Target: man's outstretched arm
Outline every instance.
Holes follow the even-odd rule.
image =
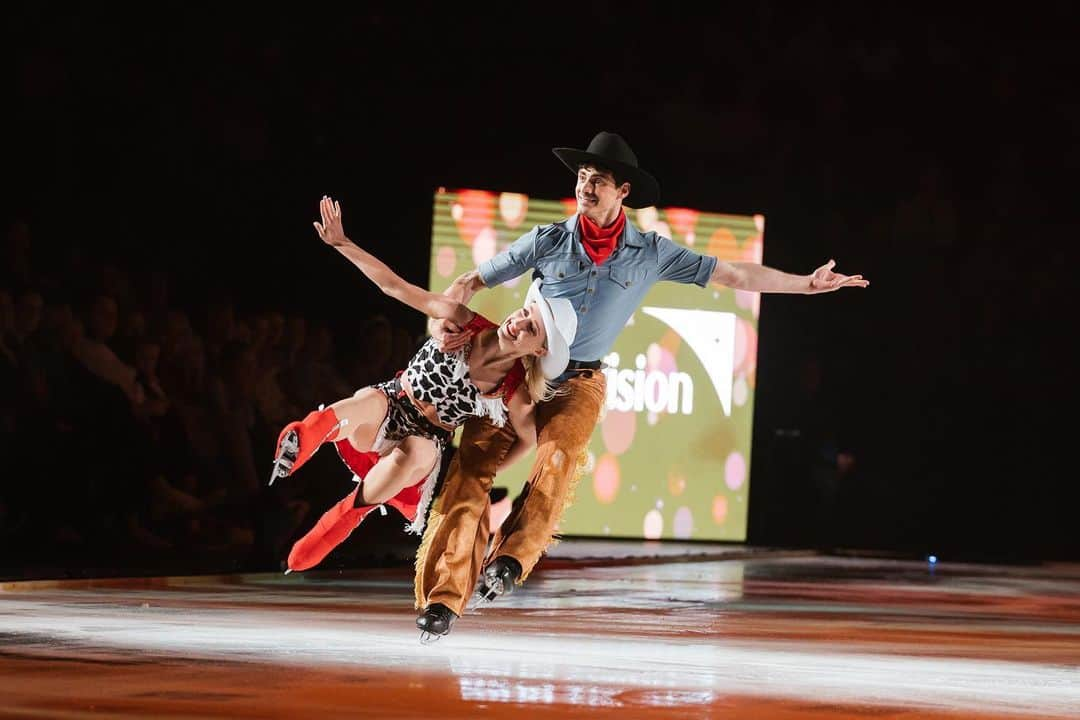
[[[758,292],[780,293],[816,294],[834,291],[843,287],[867,287],[870,282],[861,275],[846,275],[833,272],[836,260],[830,260],[809,275],[798,275],[785,272],[760,264],[717,260],[716,266],[710,276],[710,281],[735,289]]]

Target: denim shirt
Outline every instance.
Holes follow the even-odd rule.
[[[578,218],[577,213],[562,222],[536,227],[520,237],[506,250],[480,265],[477,270],[488,288],[513,279],[531,269],[533,278],[543,278],[541,293],[546,297],[569,299],[578,315],[578,329],[569,353],[572,359],[582,361],[598,360],[608,353],[614,342],[653,284],[660,281],[693,283],[705,288],[717,261],[715,257],[701,255],[653,232],[642,233],[627,219],[624,231],[616,248],[602,265],[596,265],[585,251],[579,238]]]

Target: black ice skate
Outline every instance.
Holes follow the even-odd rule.
[[[298,456],[300,447],[299,442],[299,437],[296,431],[292,430],[285,435],[280,444],[277,456],[275,459],[270,478],[269,485],[273,485],[274,481],[280,477],[287,477],[291,472],[295,461]]]
[[[442,603],[433,603],[425,609],[423,613],[416,619],[416,625],[421,631],[420,640],[422,644],[430,644],[449,633],[450,629],[458,616]]]
[[[479,607],[490,602],[503,595],[512,593],[515,586],[522,573],[522,569],[517,560],[509,556],[498,556],[483,571],[479,588],[477,601],[474,607]]]

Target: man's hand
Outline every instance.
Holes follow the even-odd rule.
[[[441,351],[448,353],[455,352],[467,344],[470,340],[472,333],[465,330],[449,319],[432,319],[428,324],[430,333]]]
[[[843,287],[867,287],[869,283],[862,275],[855,275],[849,276],[833,272],[832,269],[835,265],[835,260],[829,260],[826,264],[816,269],[810,277],[810,289],[808,294],[814,294],[834,291]]]
[[[428,332],[442,351],[447,353],[457,351],[470,341],[472,333],[465,331],[458,325],[447,319],[440,320],[432,318],[427,322]],[[466,306],[476,292],[485,287],[478,271],[474,269],[466,272],[456,278],[444,292],[444,295]]]
[[[333,247],[340,247],[350,243],[349,239],[345,236],[342,224],[340,203],[324,195],[320,203],[320,210],[322,223],[314,222],[314,226],[321,239],[327,244]]]

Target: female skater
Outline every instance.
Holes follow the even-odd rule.
[[[446,319],[471,332],[471,340],[460,350],[444,354],[430,338],[395,378],[361,389],[352,396],[310,413],[303,420],[290,423],[279,434],[277,455],[270,481],[295,473],[324,442],[333,442],[343,462],[354,474],[356,489],[324,514],[314,528],[294,544],[287,561],[288,572],[314,567],[355,529],[373,509],[387,503],[411,521],[406,530],[421,535],[441,460],[455,429],[471,416],[484,416],[500,427],[509,419],[521,438],[502,463],[509,464],[536,443],[532,414],[534,403],[552,395],[547,382],[565,372],[578,320],[569,300],[543,298],[537,280],[529,289],[524,305],[497,326],[454,299],[410,284],[372,255],[354,244],[343,232],[340,203],[324,196],[320,203],[321,221],[313,224],[321,239],[346,257],[387,294],[433,318]]]

